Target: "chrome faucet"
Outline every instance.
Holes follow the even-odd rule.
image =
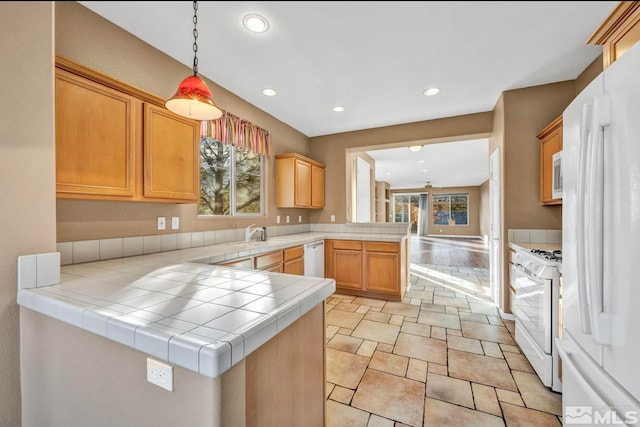
[[[263,228],[259,227],[258,227],[254,224],[248,226],[245,230],[245,243],[249,243],[251,239],[256,233],[260,233],[260,240],[265,240],[264,236],[264,232]]]

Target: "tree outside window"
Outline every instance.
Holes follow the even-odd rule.
[[[248,149],[240,148],[208,138],[202,138],[200,146],[201,164],[201,180],[200,201],[198,211],[199,215],[215,215],[234,216],[239,215],[258,216],[263,214],[262,185],[263,157],[254,153]]]

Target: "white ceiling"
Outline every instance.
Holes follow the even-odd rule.
[[[587,39],[619,2],[615,1],[481,1],[477,2],[457,1],[291,1],[201,1],[198,8],[198,47],[199,73],[309,137],[493,110],[502,91],[574,79],[602,52],[602,47],[584,44]],[[193,14],[192,1],[80,1],[83,5],[189,67],[193,61]],[[262,34],[249,33],[242,25],[242,18],[249,13],[259,13],[270,21],[270,30]],[[433,85],[442,90],[434,97],[425,97],[422,92]],[[266,87],[277,90],[278,96],[268,98],[260,93]],[[345,112],[337,113],[331,110],[336,105],[344,106]],[[431,179],[433,186],[441,180],[434,173]],[[449,170],[466,171],[464,167],[456,165]]]

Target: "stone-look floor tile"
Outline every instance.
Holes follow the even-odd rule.
[[[326,339],[330,339],[337,333],[340,328],[336,326],[331,325],[327,325],[325,329],[325,337]]]
[[[375,307],[375,306],[370,308],[369,312],[381,312],[381,307]]]
[[[327,347],[335,349],[352,353],[356,353],[360,346],[363,341],[362,339],[344,335],[340,334],[337,334],[328,342]]]
[[[355,312],[360,306],[359,304],[355,304],[346,302],[340,302],[335,308],[335,309],[340,310],[351,312]]]
[[[379,312],[373,311],[375,310],[370,309],[366,314],[364,317],[365,320],[369,320],[384,323],[388,323],[391,318],[391,314]]]
[[[345,352],[327,348],[325,352],[326,362],[326,380],[334,384],[353,389],[357,387],[366,369],[369,362],[369,358]]]
[[[461,320],[470,321],[472,322],[488,324],[489,323],[487,317],[487,316],[481,314],[477,314],[465,312],[459,312],[460,321]]]
[[[446,365],[436,364],[438,363],[429,362],[428,365],[428,372],[430,373],[434,373],[445,376],[448,375],[448,368]]]
[[[499,401],[501,402],[505,402],[521,406],[524,406],[524,403],[519,393],[515,392],[496,388],[495,390]]]
[[[464,308],[470,308],[468,302],[466,298],[447,297],[443,296],[435,295],[433,300],[434,304],[439,304],[443,305]]]
[[[429,325],[418,323],[409,322],[405,319],[401,327],[401,332],[410,334],[414,335],[418,335],[428,337],[430,337],[431,329]]]
[[[535,409],[557,415],[562,415],[562,394],[554,392],[544,386],[537,375],[518,371],[513,371],[512,373],[524,402],[528,408]]]
[[[433,296],[433,292],[421,290],[410,290],[405,293],[405,296],[407,296],[413,299],[413,298],[423,300],[432,300]]]
[[[487,316],[488,319],[490,324],[501,326],[504,326],[504,323],[500,317],[491,316]]]
[[[325,382],[325,398],[328,398],[335,387],[335,384],[329,382]]]
[[[369,419],[369,414],[366,412],[344,404],[331,400],[327,400],[326,405],[326,427],[343,427],[347,426],[354,427],[366,427]]]
[[[428,365],[428,362],[423,361],[418,359],[410,358],[409,361],[407,370],[406,377],[417,381],[426,382]]]
[[[423,310],[418,317],[418,323],[428,324],[429,325],[446,328],[453,329],[460,329],[460,321],[458,315],[447,314],[443,313],[438,313],[430,311],[425,311]]]
[[[508,403],[502,403],[504,418],[508,427],[526,426],[539,427],[561,427],[561,423],[559,422],[558,418],[550,414],[518,406],[512,405]]]
[[[504,427],[504,422],[501,418],[482,412],[462,407],[427,397],[425,400],[425,407],[424,426],[453,427],[457,427],[461,426],[468,427]]]
[[[376,349],[378,343],[375,341],[368,340],[364,340],[358,349],[356,353],[356,354],[367,357],[371,357]]]
[[[458,311],[457,307],[451,307],[447,306],[445,309],[446,314],[449,314],[458,315]]]
[[[394,353],[397,354],[435,363],[443,364],[447,364],[447,355],[446,342],[437,340],[430,338],[400,333],[394,349]]]
[[[463,351],[479,354],[483,355],[484,353],[480,341],[475,339],[468,338],[449,335],[447,340],[447,344],[448,348]]]
[[[415,305],[420,306],[422,302],[422,299],[418,298],[410,298],[410,302],[409,302],[411,305]]]
[[[365,373],[352,399],[352,406],[359,409],[387,418],[395,420],[416,427],[422,427],[425,390],[425,384],[420,382],[369,369]]]
[[[421,305],[421,310],[424,310],[434,312],[445,313],[445,306],[441,305],[432,304],[432,303],[423,302]]]
[[[505,326],[509,331],[512,335],[515,335],[515,323],[512,321],[504,321]]]
[[[517,391],[516,385],[513,380],[511,373],[507,364],[504,360],[476,354],[450,349],[448,355],[448,368],[450,376],[470,381],[501,388],[514,391]]]
[[[369,311],[371,307],[363,305],[360,305],[358,309],[357,308],[356,313],[365,314]]]
[[[504,357],[508,364],[510,369],[520,371],[531,373],[536,373],[532,367],[529,362],[524,355],[508,352],[504,352]]]
[[[501,348],[503,352],[520,353],[522,353],[521,352],[517,346],[513,345],[500,344],[500,348]]]
[[[365,305],[371,307],[378,307],[380,308],[384,306],[386,302],[386,300],[377,299],[362,297],[357,297],[352,300],[352,303],[361,305]]]
[[[504,358],[503,353],[501,350],[500,345],[494,342],[485,341],[481,341],[481,342],[485,355],[492,357],[499,358]]]
[[[388,353],[392,353],[394,349],[394,345],[381,343],[378,343],[376,350]]]
[[[451,329],[447,329],[446,332],[447,336],[458,336],[458,337],[462,336],[462,332],[459,330]]]
[[[373,369],[395,375],[404,377],[406,374],[409,358],[406,357],[384,352],[376,351],[373,356],[369,364],[369,369]]]
[[[374,414],[371,414],[367,427],[395,427],[394,425],[394,421],[384,418]]]
[[[335,309],[327,313],[325,317],[327,325],[332,325],[340,327],[349,328],[354,329],[362,319],[363,315],[358,313],[354,313]]]
[[[405,322],[416,323],[417,323],[417,317],[415,317],[405,316],[404,319]]]
[[[409,426],[403,423],[396,422],[394,426],[395,427],[412,427],[410,426]]]
[[[434,326],[431,329],[431,337],[435,339],[444,340],[446,340],[446,329],[442,327],[438,327]]]
[[[498,402],[497,396],[494,388],[476,383],[472,383],[472,389],[476,408],[481,411],[493,414],[493,415],[502,416],[501,408]]]
[[[400,331],[400,327],[396,325],[384,324],[378,322],[367,320],[362,320],[351,335],[355,337],[376,341],[388,344],[394,344]]]
[[[385,313],[395,314],[405,316],[413,317],[417,317],[420,309],[421,308],[414,305],[397,302],[387,302],[382,309],[382,312]]]
[[[426,386],[426,396],[432,398],[463,406],[474,409],[474,401],[470,383],[467,381],[440,375],[429,373],[427,377]]]
[[[353,329],[347,328],[340,328],[338,332],[339,333],[345,335],[351,335],[353,331]]]
[[[469,307],[472,313],[488,315],[489,316],[499,316],[499,313],[495,304],[487,302],[469,302]]]
[[[442,298],[442,297],[447,298],[455,298],[455,293],[454,291],[446,290],[438,290],[434,291],[434,299],[437,295],[437,297]],[[446,304],[441,304],[444,305],[448,305]]]
[[[391,324],[401,326],[403,323],[405,317],[401,315],[392,315],[391,319],[389,320],[389,324]]]
[[[474,338],[494,342],[514,345],[515,343],[509,331],[505,327],[466,321],[461,321],[462,331],[464,337]]]
[[[354,390],[346,388],[339,386],[335,386],[331,394],[330,395],[330,399],[340,402],[348,405],[350,403],[354,393]]]

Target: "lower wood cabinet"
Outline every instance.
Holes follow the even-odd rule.
[[[303,246],[294,246],[296,247],[288,248],[283,250],[283,255],[284,259],[283,264],[283,272],[287,274],[304,275],[304,250]]]
[[[259,255],[254,257],[254,264],[253,268],[266,271],[303,275],[304,273],[304,260],[303,255],[304,253],[303,246],[300,245]]]
[[[336,279],[336,292],[340,293],[393,300],[401,300],[406,286],[406,249],[403,242],[384,242],[341,240],[327,240],[325,246],[325,277]]]

